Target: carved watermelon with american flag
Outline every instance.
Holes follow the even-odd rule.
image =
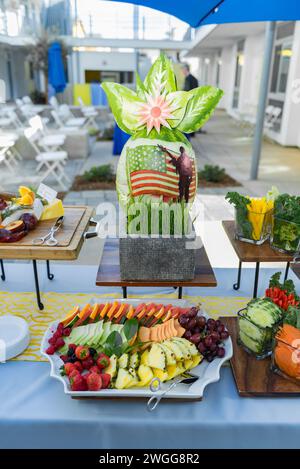
[[[127,165],[127,172],[132,196],[136,197],[144,195],[149,195],[163,197],[163,200],[178,200],[179,196],[179,176],[177,171],[168,155],[156,146],[152,145],[138,145],[133,148],[127,147],[127,153],[126,157]],[[189,199],[193,200],[196,192],[196,182],[195,165],[193,156],[191,153],[192,177],[189,189]],[[175,156],[180,154],[176,150],[171,150]]]

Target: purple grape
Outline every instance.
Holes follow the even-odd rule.
[[[199,334],[201,331],[201,329],[197,326],[193,328],[192,333],[195,334]]]
[[[186,328],[190,330],[194,328],[196,325],[196,321],[193,317],[193,319],[190,319],[187,324]]]
[[[200,342],[198,345],[198,349],[199,351],[202,355],[206,352],[206,348],[203,342]]]
[[[223,324],[222,323],[220,320],[216,320],[216,325],[215,323],[216,327],[218,327]]]
[[[198,344],[200,342],[201,338],[201,334],[197,333],[199,334],[193,334],[190,339],[191,342],[195,344]]]
[[[217,354],[217,355],[219,358],[223,358],[225,355],[225,349],[223,347],[219,347]]]
[[[186,327],[187,323],[189,322],[189,318],[184,314],[182,314],[179,318],[179,323],[182,327]]]
[[[186,313],[186,316],[191,319],[196,317],[198,312],[198,309],[196,307],[192,307],[188,313]]]
[[[221,338],[221,340],[225,340],[228,339],[229,335],[228,331],[224,330],[226,331],[221,332],[220,336]]]
[[[211,346],[213,342],[210,336],[208,336],[204,339],[204,343],[207,348],[211,348],[209,347]]]
[[[206,325],[206,320],[204,316],[198,316],[196,319],[198,327],[202,328],[203,330]]]
[[[218,325],[217,332],[222,333],[225,329],[225,327],[222,323],[219,327]]]
[[[205,358],[206,358],[206,359],[209,363],[213,361],[214,358],[212,354],[208,353],[210,354],[207,354]]]
[[[183,336],[185,339],[190,340],[191,336],[192,336],[192,332],[188,330],[187,329]]]
[[[210,334],[210,336],[214,342],[219,342],[220,340],[220,334],[218,332],[214,331]]]
[[[215,320],[210,318],[209,320],[208,318],[207,325],[209,329],[213,329],[215,326]]]
[[[216,351],[217,347],[216,343],[213,342],[209,348],[210,352],[212,352]]]

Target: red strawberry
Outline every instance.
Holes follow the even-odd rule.
[[[73,362],[75,363],[73,364],[76,369],[80,372],[84,371],[83,370],[83,367],[80,361],[75,361],[77,362]]]
[[[101,373],[102,384],[102,388],[105,389],[109,387],[111,380],[111,375],[107,373],[103,373],[102,375]]]
[[[64,337],[65,336],[69,336],[71,332],[71,328],[65,328],[62,333]]]
[[[97,391],[101,389],[102,385],[102,376],[96,373],[92,373],[87,377],[86,382],[87,382],[88,390],[93,391]]]
[[[89,348],[85,346],[80,346],[82,345],[78,346],[77,345],[75,352],[76,357],[80,360],[84,360],[88,358],[90,354]]]
[[[94,367],[94,362],[92,357],[89,356],[89,357],[84,360],[81,361],[81,362],[83,369],[89,370],[93,365]]]
[[[65,342],[62,337],[61,337],[57,339],[55,344],[55,348],[58,349],[64,346],[65,344]]]
[[[77,345],[75,344],[69,344],[68,347],[68,349],[73,351],[74,352],[75,352]]]
[[[70,358],[66,355],[61,355],[60,358],[65,364],[68,360]]]
[[[89,371],[92,372],[100,374],[101,372],[97,366],[95,365],[93,365],[90,369]]]
[[[57,333],[58,331],[61,335],[62,334],[64,327],[63,323],[59,323],[57,327]]]
[[[99,369],[101,370],[105,368],[110,365],[110,360],[108,356],[106,354],[102,353],[100,353],[98,357],[96,362]]]
[[[80,374],[76,374],[76,375],[71,377],[70,380],[70,384],[72,391],[86,391],[87,389],[87,384],[84,378]]]
[[[72,377],[73,378],[78,375],[80,376],[80,372],[75,368],[73,368],[73,369],[68,376],[69,376],[69,381]]]
[[[47,348],[46,352],[48,355],[52,355],[54,354],[56,350],[54,346],[52,344],[51,346]]]
[[[54,346],[56,342],[57,339],[52,336],[48,341],[49,344]]]
[[[70,362],[66,363],[65,362],[64,369],[65,373],[68,377],[72,371],[76,369],[77,368],[75,368],[73,363],[68,363]]]

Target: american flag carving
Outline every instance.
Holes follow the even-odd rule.
[[[164,200],[173,199],[175,200],[179,198],[179,176],[176,172],[176,169],[172,163],[170,157],[158,148],[152,145],[142,145],[135,148],[127,148],[127,159],[128,171],[130,178],[131,189],[133,197],[144,195],[164,196]],[[193,198],[196,191],[195,165],[193,160],[193,174],[189,190],[189,198]]]

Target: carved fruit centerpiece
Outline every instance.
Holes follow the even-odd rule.
[[[197,131],[208,119],[224,92],[211,86],[199,87],[188,92],[177,90],[175,75],[171,63],[165,55],[161,54],[152,66],[143,83],[137,73],[136,80],[136,92],[119,84],[108,82],[101,84],[107,95],[110,106],[119,127],[131,136],[123,149],[119,162],[117,172],[117,188],[120,205],[127,210],[134,200],[145,200],[148,205],[150,200],[171,203],[191,203],[194,199],[197,187],[197,174],[195,156],[193,149],[185,134]]]

